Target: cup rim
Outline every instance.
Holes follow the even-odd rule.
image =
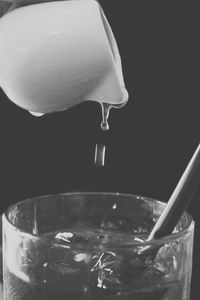
[[[52,240],[52,238],[41,234],[36,235],[29,232],[23,229],[19,228],[12,224],[8,217],[8,214],[10,210],[18,205],[29,202],[31,202],[37,199],[38,200],[50,197],[57,196],[61,196],[61,197],[73,195],[98,195],[115,196],[135,198],[142,201],[147,200],[155,202],[162,205],[166,205],[165,201],[161,201],[151,197],[134,194],[117,192],[112,192],[94,191],[90,192],[84,191],[79,191],[76,192],[55,193],[40,195],[29,198],[19,201],[12,205],[8,206],[2,215],[2,224],[5,224],[12,230],[27,238],[35,240]],[[130,244],[136,247],[140,246],[163,245],[161,244],[172,242],[179,239],[184,236],[190,233],[194,228],[195,224],[194,220],[190,214],[186,210],[183,214],[186,219],[186,224],[183,229],[170,235],[158,239],[154,239],[150,241],[146,241],[142,242],[134,241]]]

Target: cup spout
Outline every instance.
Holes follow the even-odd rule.
[[[109,48],[108,52],[110,56],[110,68],[108,72],[104,74],[103,78],[92,92],[88,96],[88,100],[91,100],[101,102],[105,102],[111,104],[125,104],[128,100],[128,94],[127,90],[125,86],[122,68],[122,64],[120,55],[117,43],[111,28],[102,8],[100,6],[100,12],[102,20],[102,24],[104,28],[106,36],[107,41],[109,44]]]

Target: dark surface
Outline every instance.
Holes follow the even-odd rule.
[[[196,74],[199,70],[199,57],[198,36],[199,20],[197,8],[193,2],[179,1],[128,1],[104,0],[100,2],[115,34],[121,54],[126,85],[130,95],[128,104],[120,110],[111,111],[110,120],[110,131],[104,135],[100,129],[101,115],[100,106],[95,103],[84,103],[66,111],[41,118],[36,118],[9,102],[4,93],[0,91],[0,128],[1,146],[0,150],[1,212],[10,204],[28,197],[44,194],[73,191],[89,190],[98,191],[113,191],[139,194],[167,201],[176,185],[200,140],[199,117],[199,80]],[[194,202],[189,205],[189,210],[196,222],[196,226],[192,288],[192,300],[198,299],[198,283],[200,272],[200,249],[199,245],[200,213],[198,206],[200,195],[199,189]],[[107,144],[105,167],[97,167],[93,165],[96,141],[101,143],[103,139]]]

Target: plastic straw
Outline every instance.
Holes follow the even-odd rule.
[[[182,176],[170,198],[165,208],[152,230],[148,238],[148,241],[153,240],[151,239],[161,238],[165,236],[170,235],[173,231],[181,216],[188,206],[194,195],[200,183],[200,143],[196,150],[184,172]]]

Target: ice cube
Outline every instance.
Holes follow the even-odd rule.
[[[138,279],[138,277],[143,276],[148,267],[147,261],[145,260],[134,251],[128,250],[130,251],[123,251],[122,256],[123,258],[119,266],[118,273],[118,278],[121,282],[126,288],[128,291],[132,287],[134,286]]]
[[[74,255],[74,260],[77,262],[81,262],[82,261],[86,263],[88,263],[90,261],[91,255],[87,253],[78,253]]]
[[[175,273],[176,275],[177,265],[177,261],[176,254],[178,249],[176,244],[170,244],[166,245],[165,245],[159,249],[158,253],[154,262],[154,268],[155,268],[164,274],[163,275],[163,276],[168,277],[174,276]]]
[[[51,280],[54,278],[58,278],[63,281],[68,293],[77,294],[87,294],[88,292],[88,269],[87,260],[88,262],[90,256],[85,253],[80,253],[65,249],[66,252],[68,252],[65,257],[58,257],[53,261],[47,263],[49,264],[45,264],[46,273],[51,274],[50,279]]]
[[[56,244],[60,245],[58,244],[64,245],[67,247],[71,245],[74,245],[76,248],[79,247],[81,248],[90,243],[92,243],[93,240],[96,239],[96,235],[93,234],[89,231],[85,231],[76,229],[76,230],[71,231],[67,232],[58,232],[55,236]]]
[[[73,233],[69,232],[61,232],[57,233],[55,237],[56,239],[61,240],[65,242],[71,242],[74,235]]]
[[[138,275],[134,283],[134,288],[139,289],[145,286],[147,288],[151,288],[152,284],[153,285],[161,286],[162,282],[166,282],[166,280],[173,281],[171,280],[176,281],[177,279],[175,277],[177,273],[176,271],[177,267],[177,261],[175,253],[174,245],[163,245],[159,250],[154,260],[150,260],[146,261],[146,265],[144,268],[143,272],[138,272]]]
[[[92,265],[90,271],[93,272],[93,279],[91,280],[92,288],[93,292],[98,293],[102,293],[116,294],[120,292],[121,288],[121,283],[119,279],[118,278],[118,269],[121,262],[121,257],[119,256],[115,253],[111,251],[106,251],[99,255],[100,256],[95,255],[92,259],[91,264]]]

